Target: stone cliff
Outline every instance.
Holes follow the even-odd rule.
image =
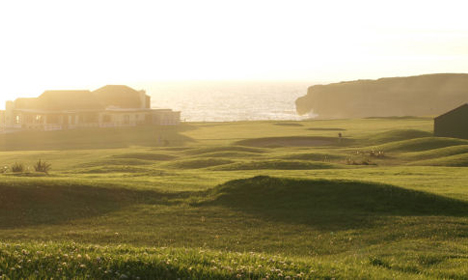
[[[441,114],[463,104],[468,102],[468,74],[431,74],[419,76],[386,78],[375,80],[361,80],[328,84],[329,85],[317,85],[309,87],[306,95],[296,100],[296,110],[301,115],[312,112],[320,118],[352,118],[375,117],[406,116],[432,116]]]

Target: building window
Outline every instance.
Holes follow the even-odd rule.
[[[20,117],[18,114],[15,118],[15,122],[16,124],[20,124]]]
[[[124,115],[124,124],[129,124],[130,122],[130,116],[128,115]]]

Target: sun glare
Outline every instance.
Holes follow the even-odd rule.
[[[456,9],[462,1],[447,1],[443,6],[433,1],[395,1],[386,5],[372,1],[238,1],[229,3],[217,1],[131,1],[81,1],[71,2],[48,0],[19,2],[5,1],[0,4],[0,25],[9,27],[1,30],[2,42],[0,48],[1,102],[20,96],[36,96],[46,89],[94,87],[112,83],[120,84],[145,81],[170,80],[284,80],[329,81],[409,75],[433,72],[468,72],[468,29],[462,9]]]

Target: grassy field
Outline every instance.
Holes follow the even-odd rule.
[[[0,135],[0,166],[4,172],[0,177],[0,279],[38,278],[149,279],[386,279],[466,279],[468,275],[468,140],[432,137],[433,120],[426,118],[369,118],[371,119],[288,122],[185,123],[177,127],[145,127],[126,129],[82,130],[55,132],[30,132]],[[33,167],[39,159],[51,163],[50,174],[35,172]],[[13,172],[12,166],[23,165],[23,172]]]

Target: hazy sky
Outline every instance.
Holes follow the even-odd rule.
[[[0,1],[0,102],[19,96],[36,96],[46,89],[94,88],[106,84],[129,84],[157,80],[303,80],[314,82],[329,82],[354,79],[442,72],[468,72],[468,26],[466,1],[418,1],[404,0],[382,1],[314,1],[275,0],[197,1],[82,0],[78,1],[59,0],[23,1]]]

